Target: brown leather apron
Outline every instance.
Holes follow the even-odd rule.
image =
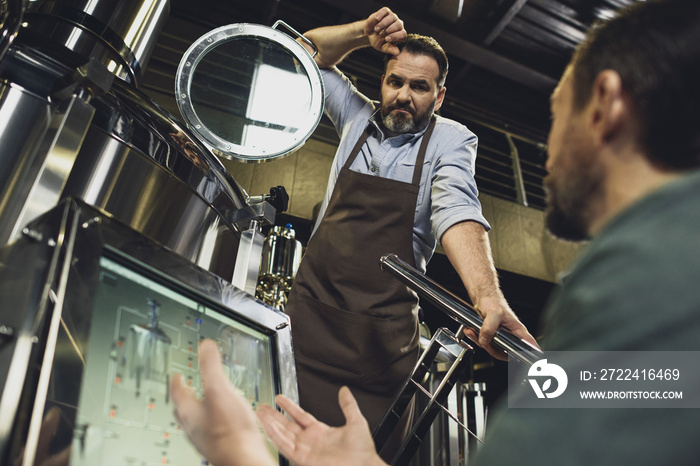
[[[422,138],[411,183],[354,172],[349,168],[369,135],[372,127],[367,128],[354,147],[340,173],[323,220],[311,239],[296,276],[285,310],[290,315],[301,406],[320,420],[334,426],[344,425],[345,421],[338,403],[337,394],[341,385],[349,386],[372,430],[376,427],[415,365],[418,354],[417,297],[395,278],[380,269],[380,257],[387,253],[394,253],[414,266],[413,231],[415,211],[426,148],[435,123],[434,117]]]

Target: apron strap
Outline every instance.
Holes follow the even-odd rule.
[[[371,128],[369,123],[360,137],[353,148],[345,163],[343,167],[345,169],[350,169],[350,167],[360,150],[362,146],[368,138],[371,132]]]
[[[429,141],[436,123],[436,119],[434,115],[425,133],[423,134],[421,143],[415,164],[414,172],[413,177],[412,184],[416,186],[420,186],[421,175],[427,147]]]

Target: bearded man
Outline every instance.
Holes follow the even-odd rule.
[[[341,137],[318,219],[285,308],[291,318],[301,406],[322,421],[337,426],[345,421],[336,399],[340,386],[349,386],[372,429],[378,424],[418,360],[418,298],[397,280],[379,269],[380,256],[392,252],[424,272],[439,240],[475,304],[487,317],[479,336],[481,344],[491,350],[489,343],[499,324],[531,343],[535,341],[509,307],[500,289],[487,237],[488,224],[482,215],[474,177],[477,137],[463,125],[435,114],[444,101],[448,62],[445,52],[433,38],[406,33],[401,20],[386,7],[359,22],[313,29],[304,35],[319,49],[314,59],[322,70],[326,95],[325,111]],[[362,95],[335,66],[354,49],[370,46],[386,54],[381,86],[381,102],[375,102]]]

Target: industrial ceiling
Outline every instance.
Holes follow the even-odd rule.
[[[577,45],[583,38],[586,30],[596,19],[609,17],[618,9],[637,0],[389,0],[382,2],[366,0],[171,0],[172,22],[165,34],[173,35],[170,53],[155,53],[149,68],[154,67],[162,74],[172,75],[184,50],[201,32],[229,23],[254,23],[271,25],[279,19],[301,32],[317,27],[350,22],[365,18],[382,6],[388,6],[402,18],[408,31],[434,36],[447,52],[451,67],[446,81],[447,93],[441,114],[465,124],[480,137],[476,171],[479,191],[536,208],[543,208],[544,202],[541,180],[544,175],[545,145],[549,122],[549,97]],[[352,53],[340,67],[369,98],[377,98],[382,66],[382,56],[369,48]],[[325,120],[313,137],[333,142],[338,138]]]

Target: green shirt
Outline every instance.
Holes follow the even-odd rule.
[[[647,196],[624,211],[606,225],[573,266],[551,298],[544,315],[542,349],[549,351],[700,351],[700,170],[696,170]],[[478,465],[535,464],[539,465],[666,464],[697,464],[700,459],[700,409],[591,409],[507,409],[504,398],[500,411],[487,423],[486,442],[478,456]]]

